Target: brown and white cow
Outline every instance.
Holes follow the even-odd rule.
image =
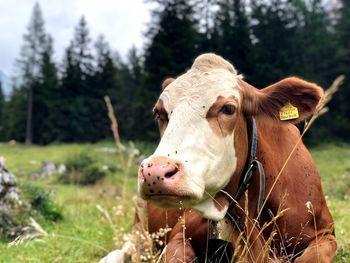
[[[300,133],[294,124],[303,120],[313,113],[323,94],[322,89],[316,85],[294,77],[284,79],[263,89],[259,90],[244,82],[232,65],[219,56],[212,54],[203,54],[195,60],[190,70],[175,79],[168,79],[163,84],[163,90],[154,108],[154,116],[159,125],[161,140],[155,152],[143,161],[139,169],[138,182],[139,195],[149,202],[149,230],[153,232],[167,224],[174,229],[169,233],[166,257],[167,262],[191,262],[197,258],[201,262],[206,246],[208,227],[208,220],[220,220],[229,215],[245,223],[244,232],[238,226],[233,226],[232,243],[236,251],[246,248],[250,251],[242,260],[249,262],[264,262],[272,259],[271,254],[266,257],[266,241],[271,242],[269,246],[277,258],[297,262],[331,262],[337,250],[332,218],[326,203],[318,174],[311,156],[305,146],[300,142],[282,172],[280,172],[292,150],[300,138]],[[251,117],[255,118],[257,126],[257,158],[264,166],[266,183],[265,202],[258,220],[250,220],[258,217],[257,206],[259,191],[259,177],[256,173],[253,177],[247,194],[238,200],[239,205],[235,207],[229,206],[238,189],[241,178],[247,168],[251,143]],[[299,117],[288,121],[279,120],[281,108],[288,103],[297,107]],[[184,213],[186,220],[186,238],[191,238],[184,243],[183,226],[177,218]],[[274,222],[273,217],[283,210],[283,215]],[[243,244],[240,235],[245,237],[247,243]],[[179,212],[177,207],[189,208]],[[277,233],[271,239],[272,230]],[[269,227],[262,227],[269,222]]]

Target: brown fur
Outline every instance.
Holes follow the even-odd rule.
[[[201,258],[203,252],[206,245],[207,232],[208,226],[208,220],[202,217],[195,211],[188,209],[183,210],[175,209],[162,209],[150,203],[148,204],[149,230],[150,233],[155,233],[161,228],[171,227],[172,231],[167,235],[167,249],[164,258],[164,262],[194,262],[195,259]],[[191,238],[191,240],[187,240],[185,248],[184,249],[183,234],[183,226],[186,230],[186,238]],[[184,217],[184,223],[183,225],[179,219],[180,217]],[[185,261],[183,261],[184,256],[185,254]]]
[[[176,79],[173,78],[168,78],[164,80],[161,86],[162,90],[163,90],[171,83]]]

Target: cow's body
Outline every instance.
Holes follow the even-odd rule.
[[[144,161],[139,170],[139,190],[142,197],[164,208],[159,208],[149,203],[149,230],[153,232],[167,224],[174,229],[168,235],[168,244],[163,260],[167,262],[191,262],[197,258],[202,262],[206,245],[208,230],[208,219],[219,220],[225,216],[230,219],[233,226],[232,239],[236,259],[245,262],[262,262],[270,260],[288,260],[298,262],[331,262],[335,254],[336,246],[332,218],[326,204],[321,185],[320,179],[310,154],[300,140],[300,133],[293,123],[300,121],[312,113],[322,96],[322,90],[315,85],[295,78],[290,78],[259,91],[240,79],[231,65],[218,56],[207,54],[198,58],[190,71],[172,82],[167,80],[163,93],[155,107],[162,137],[160,144],[155,153]],[[257,131],[257,158],[264,166],[266,183],[265,196],[266,201],[258,218],[259,175],[255,172],[246,195],[236,201],[240,204],[230,207],[231,199],[236,194],[242,176],[247,169],[252,141],[251,131],[252,127],[251,116],[255,116]],[[278,120],[278,114],[282,107],[289,101],[299,109],[299,117],[294,120],[285,122]],[[183,232],[183,221],[179,223],[178,218],[184,213],[185,220],[185,243]],[[180,205],[188,208],[184,210],[177,210]],[[184,118],[184,127],[179,123]],[[185,116],[184,108],[190,116]],[[296,145],[294,152],[290,155]]]

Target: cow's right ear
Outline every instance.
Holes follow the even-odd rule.
[[[297,123],[303,120],[312,114],[315,110],[319,102],[323,96],[323,89],[313,83],[311,83],[295,77],[291,77],[282,80],[263,89],[259,90],[242,81],[242,95],[243,93],[242,101],[243,111],[249,115],[265,115],[277,120],[290,121],[288,122]]]
[[[164,80],[161,86],[162,87],[162,91],[163,90],[171,83],[176,79],[174,78],[168,78]]]

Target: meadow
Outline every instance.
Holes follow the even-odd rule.
[[[134,213],[132,198],[136,193],[136,175],[137,167],[136,162],[132,162],[130,169],[124,170],[120,167],[124,161],[122,156],[110,151],[102,151],[107,148],[111,149],[116,148],[112,142],[103,142],[95,144],[85,144],[53,145],[42,147],[37,146],[27,147],[20,145],[0,144],[0,156],[4,157],[8,169],[17,176],[17,181],[20,187],[27,185],[33,185],[44,189],[62,214],[62,219],[55,221],[48,220],[38,213],[33,215],[37,223],[43,228],[44,232],[38,239],[24,242],[19,245],[8,246],[8,242],[0,241],[0,262],[65,262],[96,262],[106,254],[122,244],[124,234],[129,232],[132,225]],[[324,144],[312,148],[311,151],[320,173],[327,201],[336,223],[336,231],[338,242],[338,254],[335,262],[350,262],[350,226],[348,219],[350,212],[350,147],[346,144]],[[59,181],[56,175],[49,176],[33,180],[31,174],[40,171],[43,161],[51,161],[58,164],[67,162],[67,158],[82,152],[88,152],[95,157],[99,165],[116,165],[116,169],[94,185],[79,185],[65,184]],[[147,155],[152,152],[153,144],[135,143],[142,154]]]

